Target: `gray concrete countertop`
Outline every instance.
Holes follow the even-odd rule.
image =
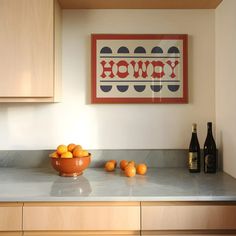
[[[236,180],[223,172],[219,172],[216,174],[190,174],[186,168],[149,168],[148,172],[146,176],[141,176],[137,175],[132,178],[125,177],[119,169],[111,173],[106,172],[101,168],[90,168],[85,171],[84,174],[76,178],[58,176],[56,172],[49,168],[0,168],[0,202],[25,202],[40,201],[44,202],[49,201],[138,201],[236,201]]]

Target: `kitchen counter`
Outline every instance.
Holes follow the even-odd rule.
[[[203,173],[197,174],[190,174],[186,168],[149,168],[148,172],[146,176],[141,176],[137,175],[132,178],[127,178],[119,169],[111,173],[106,172],[101,168],[90,168],[85,171],[84,174],[76,178],[58,176],[56,172],[50,168],[0,168],[0,202],[13,202],[54,201],[236,201],[236,179],[222,172],[207,175]]]

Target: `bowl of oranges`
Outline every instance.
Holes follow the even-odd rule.
[[[56,171],[58,171],[60,176],[69,177],[75,177],[81,175],[83,172],[89,165],[91,161],[91,155],[88,151],[83,149],[81,145],[77,145],[72,143],[68,145],[59,145],[55,151],[48,156],[51,158],[51,163],[53,167]]]

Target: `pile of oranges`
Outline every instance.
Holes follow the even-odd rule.
[[[125,175],[128,177],[132,177],[136,175],[136,173],[140,175],[145,175],[147,171],[147,165],[142,163],[137,165],[135,165],[137,164],[133,161],[122,160],[121,162],[120,160],[120,165],[119,165],[121,170],[124,171]],[[115,170],[117,166],[117,161],[115,160],[110,160],[105,163],[105,170],[109,172],[111,172]]]
[[[67,146],[62,144],[57,147],[56,151],[55,151],[49,155],[49,157],[54,158],[71,158],[82,157],[89,156],[89,152],[88,151],[83,149],[81,145],[77,145],[72,143],[68,145]]]

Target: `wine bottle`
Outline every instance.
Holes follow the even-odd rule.
[[[197,126],[198,125],[194,124],[192,126],[192,134],[191,141],[189,147],[189,155],[188,159],[189,163],[189,169],[190,173],[196,173],[200,172],[201,168],[200,157],[200,148],[197,135]]]
[[[206,139],[204,145],[204,172],[207,173],[216,173],[217,165],[217,151],[215,141],[212,134],[212,123],[210,122],[207,123],[208,130]]]

